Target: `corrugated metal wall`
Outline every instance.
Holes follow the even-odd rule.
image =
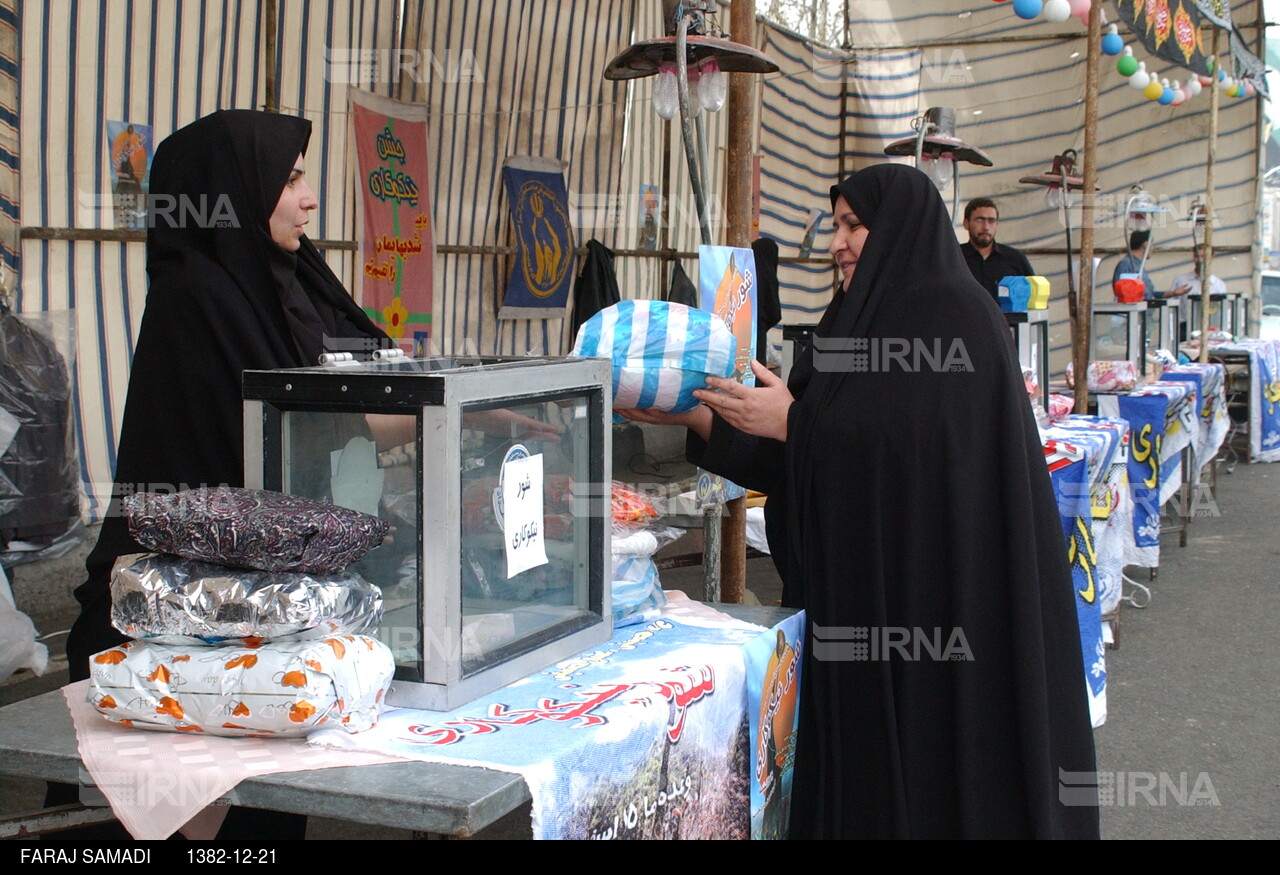
[[[509,260],[492,250],[511,244],[499,167],[512,153],[554,156],[566,162],[579,246],[592,236],[617,251],[635,249],[640,229],[640,186],[658,185],[668,203],[670,247],[696,251],[698,232],[678,126],[661,122],[651,108],[652,78],[617,84],[601,77],[607,62],[631,41],[662,34],[659,0],[547,0],[428,2],[420,0],[278,0],[278,105],[316,122],[308,158],[322,204],[315,236],[343,242],[354,238],[354,189],[350,176],[345,83],[330,69],[337,52],[367,52],[376,74],[360,85],[383,95],[427,103],[439,254],[433,336],[442,352],[561,353],[569,346],[568,320],[496,320]],[[146,294],[142,242],[43,239],[30,228],[97,229],[112,227],[105,123],[114,120],[150,124],[156,139],[217,108],[260,107],[265,99],[263,0],[0,0],[0,175],[0,222],[13,223],[18,199],[24,228],[18,306],[23,311],[75,309],[78,334],[78,414],[86,484],[109,484],[133,341]],[[995,196],[1001,208],[1000,240],[1033,250],[1032,262],[1052,283],[1056,369],[1066,361],[1065,274],[1061,225],[1037,191],[1018,185],[1017,177],[1046,169],[1053,154],[1082,146],[1085,32],[1073,19],[1058,25],[1018,20],[1008,4],[849,0],[852,48],[831,51],[761,22],[755,41],[782,69],[758,80],[760,103],[756,139],[761,168],[761,233],[778,240],[783,258],[796,256],[810,208],[829,210],[828,189],[839,174],[881,160],[886,141],[911,135],[911,120],[931,104],[956,108],[960,136],[986,149],[996,166],[961,170],[961,197]],[[1128,87],[1104,58],[1098,170],[1105,197],[1116,203],[1135,181],[1181,212],[1203,188],[1208,94],[1180,108],[1157,107]],[[1218,246],[1247,247],[1254,241],[1258,159],[1257,101],[1224,99],[1217,156]],[[814,322],[829,298],[834,274],[822,260],[831,235],[827,216],[814,243],[815,261],[782,264],[784,322]],[[624,297],[659,297],[667,287],[669,265],[658,259],[622,256],[616,264]],[[723,241],[725,113],[706,119],[715,241]],[[1214,261],[1232,289],[1249,285],[1253,256],[1242,252]],[[1151,274],[1161,288],[1188,263],[1185,250],[1153,255]],[[338,248],[328,254],[340,277],[353,287],[354,254]],[[1187,246],[1186,230],[1172,223],[1157,231],[1158,247]],[[1257,1],[1232,3],[1237,24],[1257,20]],[[1120,248],[1119,221],[1099,230],[1098,246]],[[485,247],[480,253],[449,252],[448,247]],[[20,70],[17,95],[3,88]],[[17,188],[15,155],[26,156]],[[1109,278],[1113,255],[1099,269]]]

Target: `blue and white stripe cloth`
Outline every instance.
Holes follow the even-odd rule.
[[[692,394],[694,390],[705,387],[706,376],[729,377],[733,371],[736,342],[731,332],[721,319],[708,312],[673,303],[643,300],[625,300],[599,312],[582,325],[571,356],[608,358],[612,361],[614,408],[653,409],[677,413],[693,409],[699,402]]]

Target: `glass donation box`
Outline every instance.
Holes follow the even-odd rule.
[[[1139,377],[1146,371],[1146,345],[1148,334],[1148,302],[1122,303],[1094,302],[1091,337],[1092,348],[1089,360],[1118,361],[1133,361]]]
[[[1035,373],[1036,399],[1048,410],[1049,405],[1049,363],[1050,359],[1048,311],[1044,309],[1019,311],[1005,311],[1004,315],[1011,331],[1021,367]]]
[[[371,362],[343,361],[300,369],[245,372],[245,485],[324,500],[385,518],[392,526],[388,539],[350,569],[382,589],[385,615],[378,637],[392,649],[397,663],[389,704],[446,711],[608,639],[612,633],[610,595],[610,363],[604,360],[576,358],[407,358],[397,350],[379,350]]]

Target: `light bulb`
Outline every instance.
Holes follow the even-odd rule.
[[[1103,36],[1100,43],[1100,47],[1103,53],[1110,56],[1119,55],[1125,48],[1123,38],[1118,34],[1116,25],[1112,24],[1110,28],[1109,32]]]
[[[654,108],[658,115],[665,120],[671,120],[679,110],[675,67],[670,65],[663,65],[660,69],[653,91],[653,102]]]
[[[698,85],[699,99],[702,106],[709,112],[715,112],[720,110],[724,104],[727,93],[727,77],[721,70],[717,60],[713,57],[703,60],[698,67],[700,75]]]
[[[921,155],[921,167],[933,181],[935,185],[940,191],[945,190],[952,180],[954,173],[954,161],[951,153],[944,153],[936,157],[928,154]]]
[[[1151,80],[1150,76],[1146,71],[1145,62],[1140,62],[1137,70],[1128,80],[1131,87],[1141,91],[1147,87]]]
[[[1051,209],[1058,210],[1062,207],[1064,199],[1061,187],[1058,185],[1050,185],[1046,188],[1044,197],[1046,205]]]
[[[1117,61],[1116,68],[1119,73],[1127,78],[1133,75],[1139,69],[1139,63],[1133,56],[1131,47],[1125,46],[1121,55]]]
[[[703,110],[703,105],[700,98],[701,94],[699,86],[700,76],[697,67],[687,67],[688,85],[688,109],[690,118],[696,118]]]

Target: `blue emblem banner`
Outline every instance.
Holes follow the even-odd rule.
[[[562,318],[566,316],[574,273],[575,251],[567,192],[561,161],[520,155],[508,159],[503,168],[503,179],[517,251],[498,319],[537,319]]]

